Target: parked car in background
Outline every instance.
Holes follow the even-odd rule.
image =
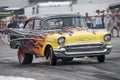
[[[105,55],[110,53],[112,49],[111,42],[110,44],[111,39],[111,35],[109,32],[101,30],[101,31],[88,30],[85,20],[78,14],[72,13],[64,13],[66,14],[60,13],[62,14],[50,14],[38,15],[34,16],[27,20],[25,24],[23,29],[8,29],[9,32],[11,36],[10,39],[10,47],[14,49],[18,49],[18,55],[19,63],[22,64],[31,64],[33,59],[33,55],[35,55],[37,57],[46,57],[47,60],[48,58],[51,65],[56,65],[58,59],[62,59],[62,61],[72,61],[74,57],[75,58],[90,57],[97,57],[98,62],[104,62],[105,60]]]

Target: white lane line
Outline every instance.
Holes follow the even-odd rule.
[[[0,76],[0,80],[34,80],[36,79],[28,78],[20,77],[8,76]]]

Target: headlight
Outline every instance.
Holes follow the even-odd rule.
[[[63,45],[65,42],[65,37],[62,37],[58,38],[58,44]]]
[[[111,40],[111,36],[112,35],[108,34],[104,36],[104,40],[106,41],[110,41]]]

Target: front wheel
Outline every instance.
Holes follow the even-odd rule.
[[[105,55],[100,55],[102,56],[97,56],[98,63],[99,62],[104,62],[105,60]]]
[[[53,51],[52,47],[48,47],[48,51],[49,55],[50,65],[56,65],[57,63],[57,59]]]
[[[31,64],[33,59],[33,54],[24,53],[23,49],[20,47],[18,51],[18,59],[20,64]]]

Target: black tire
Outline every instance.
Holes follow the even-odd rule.
[[[54,66],[55,65],[57,64],[57,59],[53,51],[52,47],[48,47],[47,52],[48,50],[49,55],[50,65]]]
[[[99,61],[100,63],[105,61],[105,55],[100,55],[102,56],[97,56],[98,63]]]
[[[20,64],[31,64],[33,59],[33,54],[24,53],[23,49],[20,47],[18,51],[18,59]]]
[[[62,58],[63,63],[64,62],[68,62],[73,60],[72,56],[71,58]]]

